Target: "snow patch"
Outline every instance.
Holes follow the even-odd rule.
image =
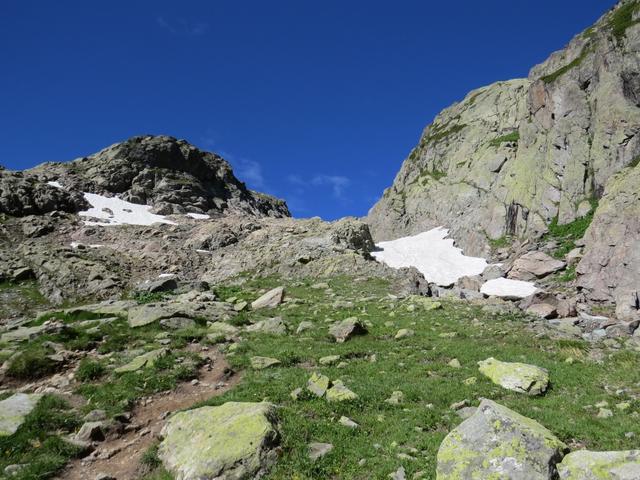
[[[487,266],[487,261],[483,258],[465,256],[460,248],[454,247],[454,239],[446,238],[449,230],[440,227],[412,236],[400,238],[392,241],[381,242],[376,246],[382,250],[371,253],[377,260],[393,268],[415,267],[423,274],[428,281],[443,286],[447,286],[456,282],[461,277],[481,274]]]
[[[187,213],[186,216],[190,217],[197,220],[205,220],[210,218],[210,216],[206,214],[192,213]]]
[[[155,223],[176,224],[164,216],[154,214],[150,212],[150,206],[131,203],[115,197],[108,197],[91,193],[84,193],[84,197],[92,207],[88,210],[79,212],[79,216],[92,217],[103,220],[98,222],[92,221],[85,221],[86,225],[104,226],[127,225],[151,225]]]
[[[504,278],[498,278],[487,281],[483,284],[480,290],[484,295],[508,298],[524,298],[534,294],[538,290],[534,284],[530,282],[515,280]]]
[[[47,184],[54,187],[61,189],[65,189],[64,188],[59,182],[55,181],[48,181]]]
[[[170,278],[175,276],[175,274],[169,273],[163,273],[158,275],[158,278]]]

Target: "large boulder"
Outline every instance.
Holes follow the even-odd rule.
[[[236,480],[258,478],[264,474],[275,461],[277,457],[277,446],[280,439],[274,405],[267,403],[228,402],[220,406],[214,407],[208,406],[178,413],[169,418],[161,432],[162,441],[160,444],[158,454],[165,468],[178,480]]]
[[[533,251],[525,254],[515,260],[511,269],[508,274],[508,278],[518,280],[529,281],[544,277],[550,274],[558,271],[562,269],[566,266],[565,262],[556,259],[540,251]]]
[[[617,480],[635,480],[640,479],[640,450],[600,452],[593,452],[584,450],[569,453],[558,466],[559,479],[564,480],[600,480],[604,479]]]
[[[530,480],[550,480],[555,478],[557,462],[561,460],[567,446],[540,424],[490,400],[483,400],[475,413],[447,435],[440,446],[437,456],[437,480],[474,480],[479,479]]]
[[[549,380],[548,370],[536,366],[522,363],[517,363],[503,362],[491,357],[483,361],[478,362],[480,372],[497,384],[506,389],[530,395],[539,395],[545,392],[548,386]]]
[[[276,307],[281,304],[284,298],[284,287],[280,286],[267,292],[254,301],[252,302],[251,306],[253,310],[264,308],[272,308]]]
[[[41,397],[39,394],[33,394],[17,393],[0,402],[0,437],[13,435],[24,422],[27,415],[35,408]]]

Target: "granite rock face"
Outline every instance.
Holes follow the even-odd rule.
[[[508,236],[521,239],[537,239],[547,232],[552,221],[564,225],[588,214],[593,201],[601,199],[578,269],[583,284],[592,297],[630,305],[630,294],[639,288],[637,173],[630,172],[640,156],[640,1],[622,0],[587,30],[573,38],[567,46],[530,70],[528,78],[504,81],[472,91],[461,101],[442,111],[424,131],[419,143],[402,165],[393,183],[369,213],[367,219],[376,242],[418,233],[440,225],[446,227],[468,255],[487,255],[490,242]]]
[[[595,301],[615,301],[617,318],[628,320],[640,319],[638,296],[640,286],[640,165],[624,169],[610,179],[593,220],[585,236],[585,253],[577,267],[579,285],[588,292]]]

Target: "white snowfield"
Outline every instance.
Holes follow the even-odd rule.
[[[504,278],[498,278],[485,282],[482,286],[480,292],[489,296],[495,296],[509,298],[524,298],[534,294],[538,290],[533,283],[524,281],[515,280]]]
[[[454,239],[447,238],[448,230],[443,227],[439,227],[413,236],[400,238],[392,241],[381,242],[376,246],[382,250],[371,253],[375,258],[393,268],[415,267],[424,275],[427,280],[442,286],[448,286],[453,284],[461,277],[481,274],[488,265],[485,259],[481,258],[464,256],[461,249],[454,246]]]
[[[154,214],[150,212],[151,206],[136,204],[125,201],[116,197],[108,197],[91,193],[84,193],[84,197],[88,201],[92,208],[79,212],[80,216],[96,218],[102,220],[97,222],[84,220],[86,225],[110,226],[119,225],[151,225],[155,223],[162,223],[175,225],[176,223],[169,220],[164,216]]]
[[[376,245],[381,251],[371,252],[377,260],[393,268],[415,267],[424,275],[427,280],[440,286],[450,286],[463,276],[480,275],[488,265],[487,261],[483,258],[465,256],[460,248],[455,247],[453,239],[448,238],[448,229],[439,227],[413,236],[400,238],[392,241],[381,242]],[[486,295],[509,298],[523,298],[532,294],[537,290],[533,283],[500,278],[485,283],[480,291]]]
[[[54,187],[61,189],[65,189],[64,188],[59,182],[55,181],[48,181],[47,184]]]

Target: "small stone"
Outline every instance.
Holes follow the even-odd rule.
[[[311,329],[314,325],[313,322],[307,321],[302,321],[298,326],[296,330],[296,334],[299,334]]]
[[[338,422],[342,425],[346,427],[354,429],[359,427],[359,425],[355,422],[349,418],[345,416],[341,416],[341,417]]]
[[[278,359],[267,357],[257,356],[253,356],[250,360],[252,368],[256,370],[261,370],[282,364]]]
[[[357,399],[358,395],[353,392],[349,389],[340,381],[336,380],[333,384],[333,386],[326,391],[326,395],[327,401],[332,402],[338,402],[349,401]]]
[[[240,301],[235,304],[233,308],[234,308],[234,311],[239,312],[241,312],[245,310],[248,306],[248,302],[244,301]]]
[[[330,382],[329,378],[323,375],[314,372],[307,382],[307,389],[312,393],[318,397],[323,397],[329,388]]]
[[[327,366],[335,364],[341,359],[340,355],[329,355],[331,356],[326,356],[319,359],[319,364],[322,365]]]
[[[415,333],[413,330],[409,329],[399,329],[394,338],[398,340],[413,336]]]
[[[457,358],[455,358],[448,362],[448,365],[453,368],[461,368],[461,364]]]
[[[616,408],[621,411],[625,411],[629,409],[631,407],[631,403],[629,402],[621,402],[617,404],[616,403]]]
[[[464,400],[457,402],[454,403],[450,405],[450,409],[456,411],[468,406],[469,404],[469,400],[465,399]]]
[[[337,343],[342,343],[357,335],[363,335],[367,333],[366,327],[355,317],[350,317],[331,326],[328,333],[333,337]]]
[[[396,405],[403,403],[404,399],[404,393],[401,391],[394,391],[389,398],[388,398],[384,401],[389,404]]]
[[[95,422],[102,421],[106,420],[107,416],[105,411],[103,410],[97,409],[91,411],[84,416],[83,419],[86,422]]]
[[[314,442],[309,444],[309,452],[308,456],[310,460],[315,461],[325,456],[333,450],[333,445],[328,443],[322,443]]]
[[[405,470],[401,465],[396,471],[388,475],[388,477],[392,480],[406,480],[406,474]]]
[[[299,387],[290,392],[290,397],[294,400],[296,401],[300,399],[303,392],[303,388]]]
[[[276,307],[282,303],[284,296],[284,287],[280,286],[271,290],[260,297],[251,304],[251,308],[255,310],[263,308],[272,308]]]
[[[613,412],[609,409],[604,408],[600,408],[597,415],[598,418],[609,418],[613,416]]]
[[[75,439],[81,442],[104,441],[105,437],[103,429],[103,422],[98,421],[96,422],[85,422],[75,436]]]

